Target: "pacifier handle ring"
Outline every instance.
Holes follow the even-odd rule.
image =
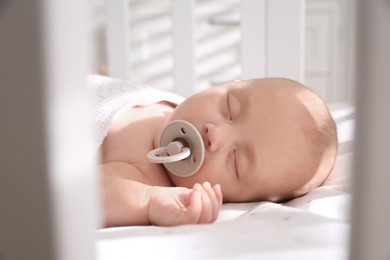
[[[153,150],[147,153],[147,157],[151,162],[156,163],[169,163],[179,161],[184,159],[190,156],[191,152],[189,148],[187,147],[183,147],[181,152],[177,154],[173,155],[164,156],[160,155],[168,152],[168,147],[161,147]]]

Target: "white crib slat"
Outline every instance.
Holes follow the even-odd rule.
[[[129,34],[128,25],[129,27],[129,9],[128,0],[106,0],[106,13],[107,17],[106,28],[107,49],[108,75],[115,78],[126,79],[130,79],[130,71]]]
[[[45,116],[46,136],[46,161],[50,187],[54,229],[56,237],[56,260],[79,259],[96,259],[94,249],[94,233],[100,222],[98,194],[98,180],[95,168],[97,161],[94,156],[93,139],[93,128],[89,123],[91,102],[86,85],[86,77],[91,62],[90,15],[91,8],[88,1],[70,0],[66,1],[58,0],[42,1],[46,6],[45,13],[45,61],[43,66],[45,83],[42,87],[45,95],[43,116]]]
[[[302,82],[304,81],[304,0],[243,0],[241,11],[242,22],[241,26],[242,36],[242,46],[241,50],[242,66],[242,75],[243,79],[262,77],[287,77]]]
[[[266,32],[265,28],[266,16],[265,4],[266,0],[243,0],[241,3],[241,38],[242,36],[241,45],[241,57],[242,79],[248,79],[261,77],[265,77],[266,73],[265,69],[266,61],[265,59],[266,55],[265,40]]]
[[[174,89],[176,93],[182,96],[187,97],[194,93],[196,81],[195,70],[195,41],[194,43],[195,23],[194,12],[195,4],[195,0],[172,0],[172,13],[173,35],[173,50],[174,72]]]
[[[304,32],[305,8],[304,10],[305,0],[268,0],[267,5],[267,59],[267,76],[269,77],[278,76],[287,77],[303,83],[304,81],[304,46],[305,36]]]

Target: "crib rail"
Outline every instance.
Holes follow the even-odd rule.
[[[302,82],[304,81],[304,0],[242,0],[240,10],[241,18],[240,22],[241,40],[240,54],[241,58],[241,79],[246,79],[262,77],[287,77]],[[196,45],[195,38],[196,29],[195,22],[196,0],[171,0],[171,6],[172,34],[173,50],[172,54],[174,66],[173,78],[174,84],[173,91],[185,97],[197,92],[197,87],[195,52]],[[128,28],[129,16],[127,0],[106,1],[108,17],[107,38],[108,71],[110,76],[128,79],[132,74],[130,65],[131,51],[128,47],[131,34]]]
[[[57,0],[45,1],[19,1],[0,1],[0,84],[2,92],[0,96],[0,112],[2,121],[0,127],[0,260],[29,259],[84,260],[95,259],[94,233],[98,225],[97,175],[94,170],[92,128],[88,128],[88,104],[87,89],[84,85],[90,56],[89,23],[90,6],[87,1],[72,0],[68,1]]]
[[[195,53],[195,9],[195,0],[189,0],[185,1],[179,0],[173,0],[172,5],[173,42],[174,78],[174,91],[178,94],[187,97],[193,94],[196,82]]]
[[[0,160],[0,259],[67,259],[84,260],[95,259],[94,235],[98,215],[97,206],[96,174],[93,169],[91,130],[87,126],[87,91],[83,87],[88,61],[87,19],[88,9],[87,1],[72,0],[30,1],[15,0],[11,1],[0,1],[0,84],[2,91],[0,98],[1,113]],[[350,259],[389,259],[390,252],[388,244],[390,232],[388,222],[390,215],[388,184],[390,180],[389,170],[390,122],[386,114],[390,108],[388,87],[390,60],[388,48],[390,44],[390,25],[389,1],[377,0],[359,0],[360,22],[358,81],[356,171],[356,178],[354,190],[352,241]],[[302,0],[280,0],[260,1],[242,0],[242,15],[243,43],[247,52],[243,57],[243,77],[268,76],[288,76],[302,81],[303,57]],[[128,54],[124,58],[112,52],[108,55],[116,56],[110,67],[117,77],[128,77]],[[110,26],[108,30],[125,30],[126,12],[115,23],[122,23],[120,27]],[[125,54],[127,38],[121,35],[115,44],[123,44],[118,53]],[[117,3],[115,10],[123,8],[124,0],[113,0],[106,3]],[[184,8],[189,15],[193,14],[193,5],[187,2]],[[252,10],[265,10],[266,15],[259,19]],[[188,55],[182,62],[191,63],[192,56]],[[280,9],[286,3],[288,14]],[[188,18],[186,28],[192,24]],[[186,85],[184,76],[181,84]],[[194,83],[189,79],[188,86]],[[177,66],[179,72],[183,67]]]
[[[113,0],[111,1],[107,1],[106,10],[106,30],[107,60],[110,77],[126,79],[130,78],[130,59],[129,44],[131,35],[128,31],[129,17],[129,6],[126,0]]]

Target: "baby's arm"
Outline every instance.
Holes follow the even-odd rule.
[[[148,225],[150,224],[168,226],[184,224],[205,223],[211,223],[217,218],[219,210],[222,204],[222,193],[219,185],[211,187],[209,183],[197,184],[191,189],[179,187],[163,187],[146,185],[137,181],[120,177],[122,172],[138,171],[138,169],[129,164],[120,164],[110,163],[102,165],[103,209],[105,226],[142,225]],[[116,174],[112,173],[114,168]]]

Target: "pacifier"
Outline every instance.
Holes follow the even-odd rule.
[[[204,159],[204,146],[202,138],[195,126],[184,120],[174,120],[165,126],[159,138],[159,147],[147,153],[147,158],[154,163],[163,163],[164,167],[176,176],[183,177],[188,177],[193,175],[198,171],[202,164]]]

